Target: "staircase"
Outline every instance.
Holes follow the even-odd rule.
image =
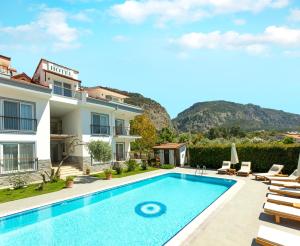
[[[60,170],[61,178],[66,178],[68,176],[78,176],[83,175],[83,171],[81,169],[78,164],[73,164],[67,163],[62,166],[61,166]],[[54,167],[55,171],[56,171],[58,167]]]

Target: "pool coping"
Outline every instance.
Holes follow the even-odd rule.
[[[220,196],[205,209],[194,218],[188,223],[179,231],[163,244],[168,246],[181,245],[188,237],[194,233],[197,228],[203,224],[214,211],[222,204],[233,197],[236,192],[242,187],[245,182],[241,180],[236,179],[233,177],[217,177],[209,175],[205,175],[204,177],[209,177],[211,178],[233,180],[237,182],[231,186],[231,187]],[[146,177],[141,177],[131,180],[124,181],[117,184],[111,184],[107,186],[95,189],[90,191],[64,197],[65,198],[53,199],[48,202],[40,203],[36,205],[27,207],[22,209],[14,210],[0,214],[0,220],[6,218],[4,217],[16,216],[21,213],[28,212],[36,209],[40,209],[44,207],[51,206],[62,202],[74,200],[91,195],[107,191],[138,182],[160,176],[168,174],[185,174],[193,176],[200,176],[189,173],[181,172],[178,170],[170,171],[166,172],[154,173]]]

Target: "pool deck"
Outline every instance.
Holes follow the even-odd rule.
[[[234,177],[238,181],[239,189],[236,189],[235,193],[219,204],[217,208],[199,225],[194,228],[196,228],[185,242],[180,244],[187,245],[226,245],[230,246],[239,245],[255,245],[254,238],[256,237],[259,225],[265,225],[300,236],[300,223],[282,219],[281,225],[275,224],[273,217],[263,213],[263,205],[266,200],[267,185],[260,181],[256,181],[251,177]],[[83,176],[77,178],[76,183],[72,189],[66,189],[56,192],[6,203],[0,204],[0,216],[10,214],[55,202],[79,196],[120,185],[162,174],[172,172],[187,173],[194,174],[195,169],[177,168],[172,170],[159,170],[126,177],[118,179],[106,180],[98,180],[94,178]],[[207,171],[205,176],[233,178],[233,176],[221,175],[217,175],[215,171]]]

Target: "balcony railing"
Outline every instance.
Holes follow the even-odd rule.
[[[0,65],[0,74],[2,74],[8,76],[10,75],[8,67]]]
[[[91,129],[91,135],[110,135],[110,126],[94,125],[90,125]]]
[[[30,132],[35,132],[37,128],[37,120],[35,119],[28,118],[24,118],[5,116],[0,116],[0,131],[11,131]]]
[[[125,152],[123,153],[114,153],[114,160],[117,161],[125,161],[129,159],[130,158],[130,154],[129,152]]]
[[[4,159],[0,159],[0,174],[9,174],[21,172],[35,171],[38,170],[38,158],[17,158],[19,159],[13,158],[6,158]]]
[[[129,127],[118,126],[114,127],[114,135],[117,136],[130,136],[130,127]]]
[[[57,95],[71,98],[75,98],[79,100],[82,100],[82,93],[79,91],[75,91],[70,89],[55,85],[53,85],[53,91],[52,89],[53,94]]]

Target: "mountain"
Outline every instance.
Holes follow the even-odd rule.
[[[251,104],[241,104],[225,101],[212,101],[208,102],[200,102],[195,104],[189,108],[178,114],[176,118],[172,120],[174,127],[181,132],[193,131],[192,132],[206,131],[214,127],[224,127],[239,126],[244,130],[287,130],[300,128],[300,115],[289,113],[279,110],[263,108],[259,106]]]
[[[141,107],[149,117],[155,126],[157,130],[160,130],[165,127],[171,127],[172,129],[172,122],[170,116],[164,107],[153,99],[145,97],[141,94],[132,92],[124,91],[112,88],[104,87],[105,88],[125,95],[129,97],[130,98],[125,99],[125,103]]]

